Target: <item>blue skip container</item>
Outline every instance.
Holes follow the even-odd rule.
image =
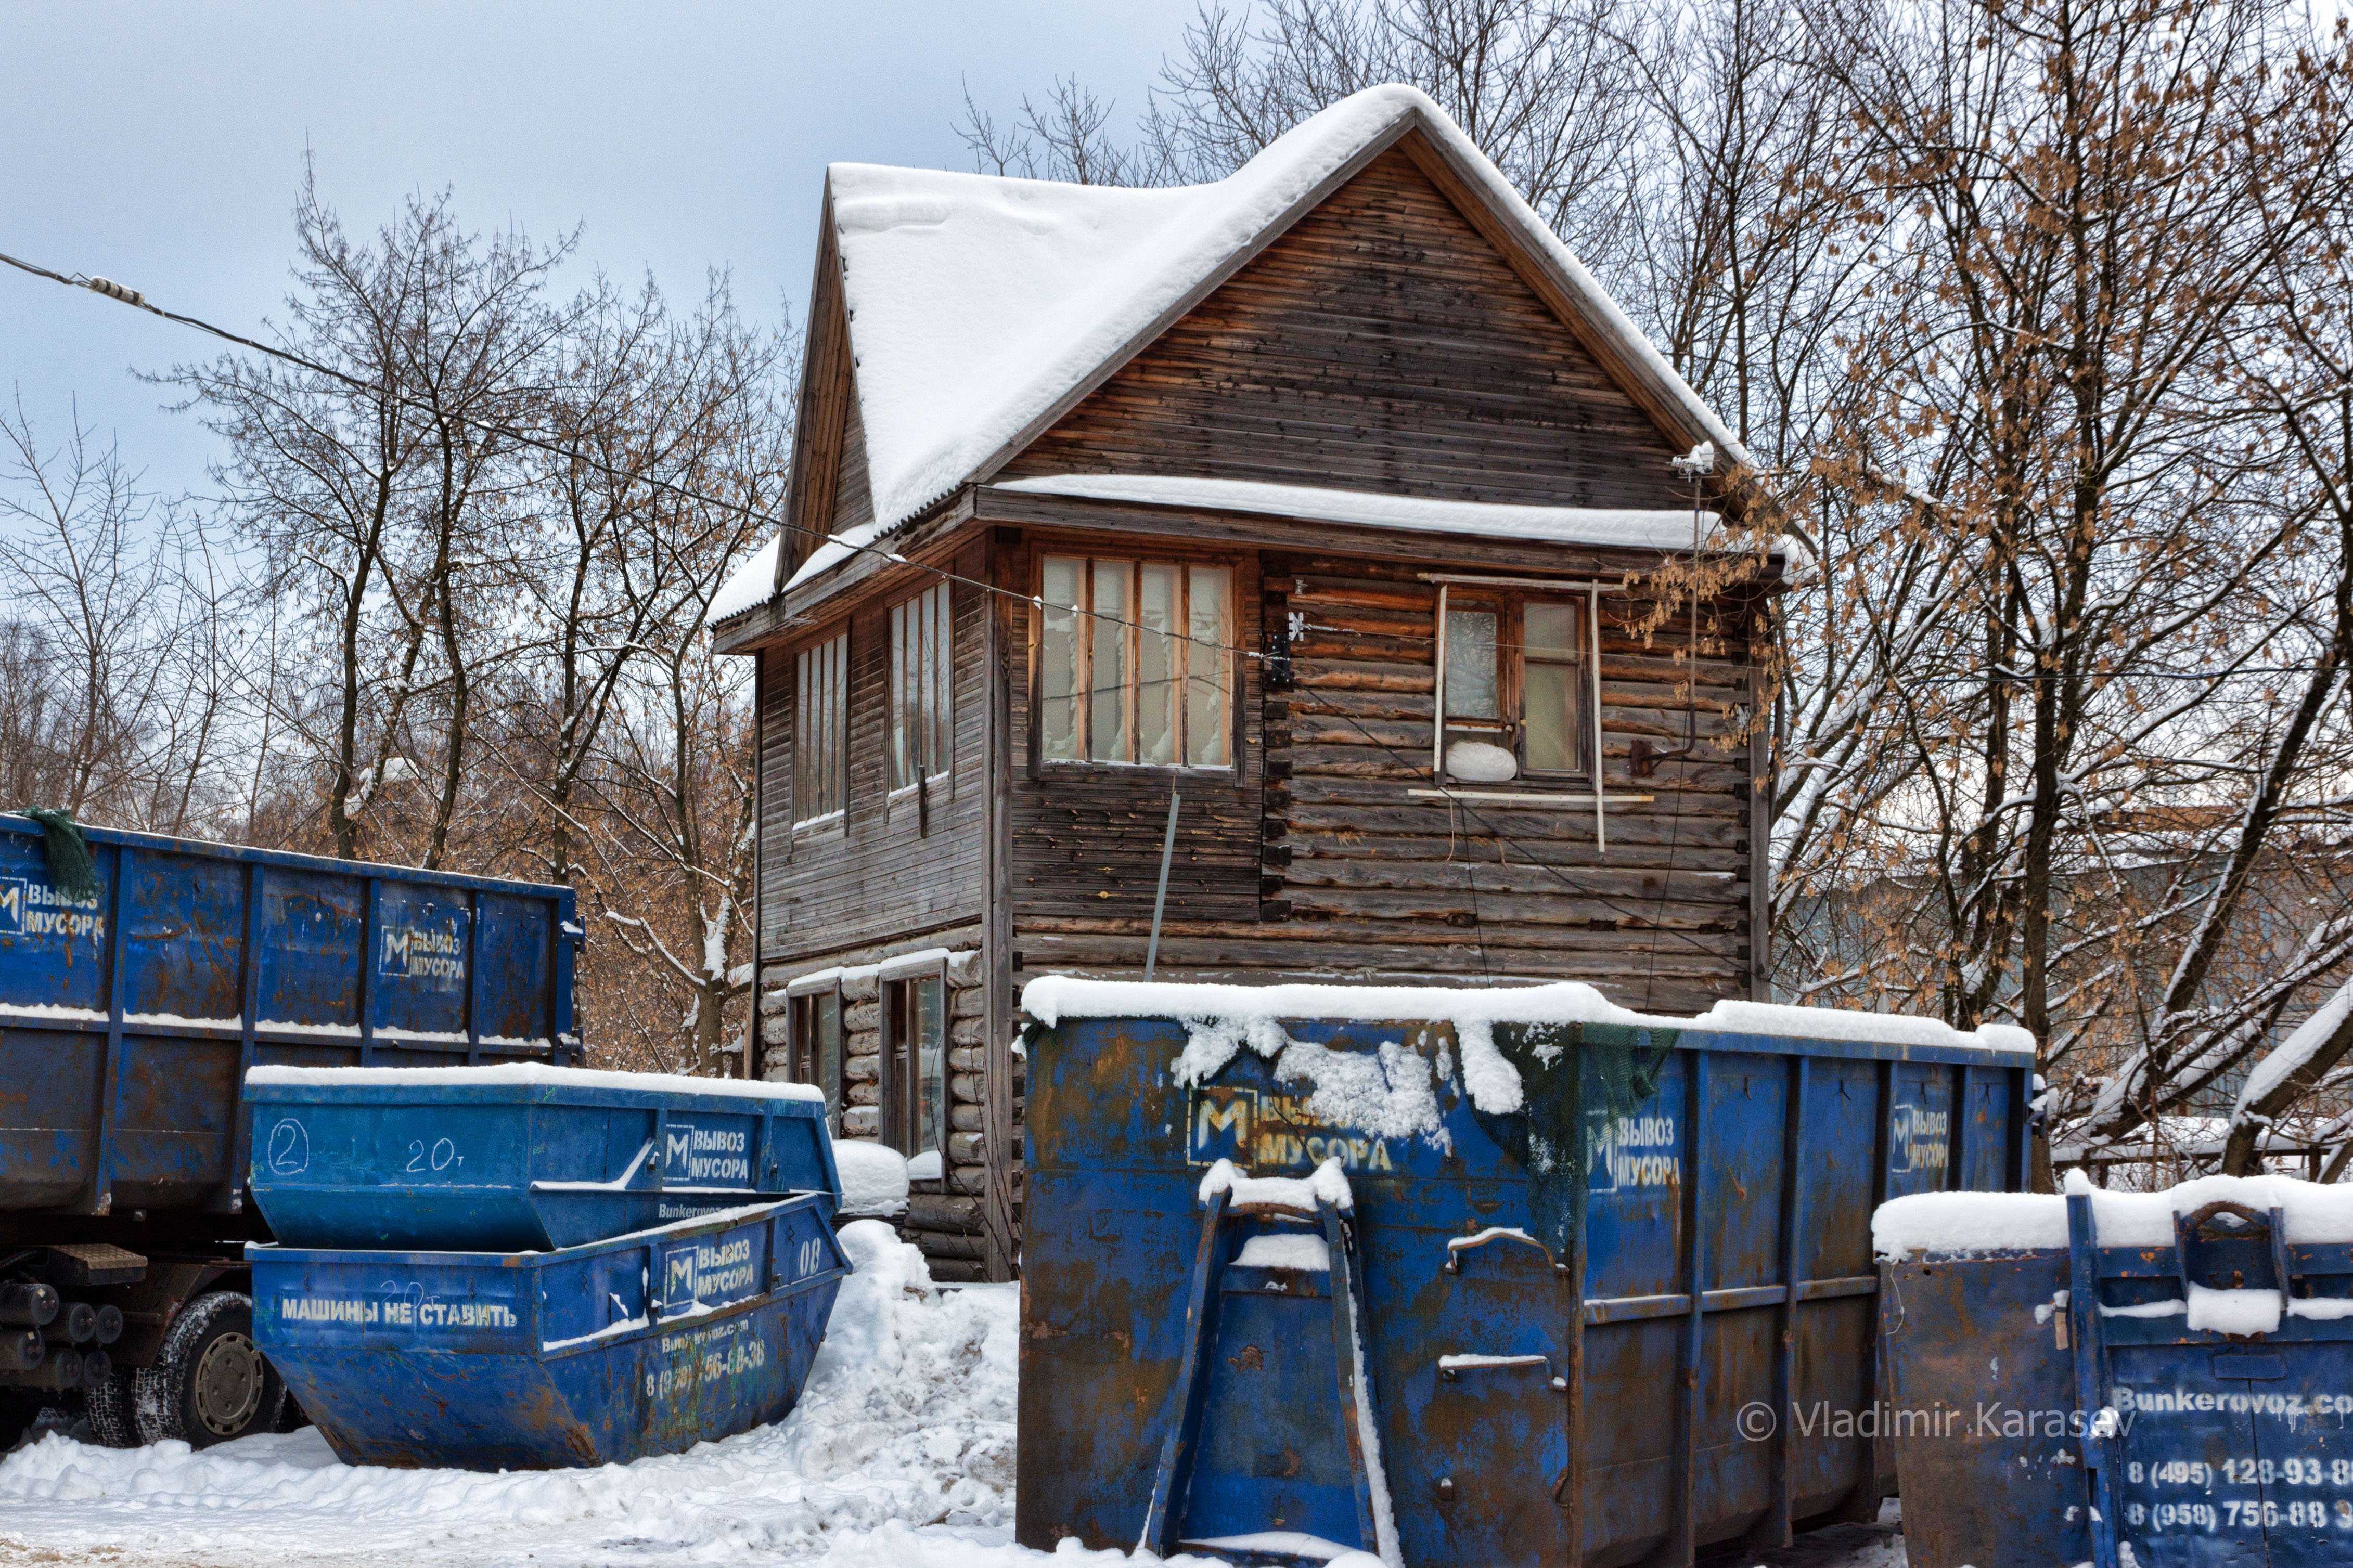
[[[258,1344],[343,1461],[396,1468],[541,1468],[589,1467],[677,1451],[782,1419],[801,1393],[849,1261],[833,1235],[828,1200],[812,1194],[559,1251],[506,1256],[424,1251],[322,1251],[259,1244],[248,1247]]]
[[[2165,1193],[2016,1196],[1984,1210],[1909,1198],[1881,1212],[1883,1321],[1892,1397],[1880,1416],[1901,1473],[1907,1547],[1915,1568],[2042,1568],[2052,1563],[2087,1563],[2091,1568],[2334,1568],[2353,1561],[2353,1199],[2342,1188],[2261,1177],[2204,1179]]]
[[[505,1064],[481,1068],[255,1068],[245,1079],[254,1133],[249,1188],[277,1241],[291,1247],[437,1249],[470,1252],[552,1251],[797,1194],[818,1194],[828,1218],[840,1194],[820,1090],[808,1086]]]

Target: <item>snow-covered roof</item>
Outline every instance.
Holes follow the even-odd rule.
[[[874,518],[810,552],[787,586],[812,579],[987,470],[1040,429],[1068,398],[1166,327],[1198,292],[1240,264],[1267,233],[1308,209],[1353,163],[1410,123],[1432,140],[1640,373],[1736,463],[1749,456],[1485,155],[1433,100],[1411,87],[1389,85],[1360,90],[1300,123],[1226,179],[1199,186],[1137,190],[854,163],[832,164],[828,179]],[[776,563],[771,553],[765,580],[754,557],[722,589],[720,620],[765,601]]]
[[[1206,478],[1072,474],[997,482],[992,489],[1243,512],[1376,527],[1535,542],[1668,550],[1693,548],[1695,529],[1703,544],[1715,538],[1723,520],[1715,510],[1576,508],[1443,500],[1317,487]]]

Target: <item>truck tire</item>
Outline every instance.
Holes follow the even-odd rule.
[[[85,1411],[93,1442],[105,1447],[122,1449],[138,1447],[142,1443],[136,1418],[136,1397],[132,1381],[134,1373],[127,1370],[112,1371],[107,1378],[84,1389]]]
[[[153,1364],[132,1373],[133,1404],[139,1436],[147,1444],[174,1438],[198,1449],[245,1436],[275,1431],[286,1395],[282,1380],[254,1345],[251,1299],[240,1291],[215,1291],[192,1300],[169,1324]]]

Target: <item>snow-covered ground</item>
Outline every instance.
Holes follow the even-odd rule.
[[[50,1432],[0,1462],[0,1563],[249,1565],[396,1562],[400,1568],[529,1564],[536,1568],[717,1562],[740,1564],[821,1562],[828,1568],[1062,1568],[1130,1563],[1126,1554],[1065,1550],[1048,1556],[1011,1545],[1018,1302],[1012,1286],[934,1289],[919,1254],[876,1222],[859,1222],[841,1233],[859,1271],[843,1286],[825,1346],[799,1406],[783,1424],[678,1455],[597,1469],[490,1475],[344,1467],[312,1429],[193,1452],[177,1442],[127,1452],[98,1448]],[[1901,1542],[1878,1532],[1851,1531],[1786,1555],[1793,1568],[1905,1568]]]

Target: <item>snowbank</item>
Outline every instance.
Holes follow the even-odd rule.
[[[794,1083],[554,1067],[538,1063],[513,1063],[474,1067],[405,1068],[325,1068],[264,1065],[248,1069],[246,1081],[250,1085],[301,1085],[335,1087],[377,1084],[392,1086],[479,1085],[514,1084],[574,1089],[599,1089],[773,1100],[823,1100],[823,1091],[816,1086]]]
[[[2221,1200],[2242,1204],[2261,1212],[2282,1209],[2290,1242],[2353,1242],[2353,1186],[2321,1185],[2284,1176],[2207,1177],[2156,1193],[2111,1192],[2092,1188],[2078,1171],[2069,1173],[2069,1191],[2091,1193],[2096,1236],[2103,1246],[2169,1247],[2175,1240],[2174,1219]],[[2069,1244],[2065,1199],[2058,1194],[1937,1193],[1899,1197],[1878,1208],[1873,1225],[1875,1253],[1883,1258],[1984,1254],[2063,1248]]]
[[[1188,1041],[1171,1073],[1185,1087],[1208,1080],[1245,1046],[1277,1061],[1277,1078],[1311,1083],[1318,1116],[1388,1136],[1437,1135],[1438,1115],[1428,1067],[1404,1046],[1385,1044],[1378,1055],[1334,1051],[1290,1038],[1282,1019],[1449,1023],[1461,1047],[1462,1085],[1479,1110],[1499,1115],[1520,1110],[1524,1091],[1519,1074],[1493,1046],[1495,1024],[1589,1023],[1647,1028],[1970,1048],[2027,1058],[2003,1065],[2031,1065],[2032,1039],[2025,1031],[2002,1025],[1961,1033],[1936,1020],[1855,1011],[1719,1000],[1707,1013],[1688,1017],[1637,1013],[1611,1003],[1592,986],[1576,983],[1500,988],[1400,987],[1307,984],[1253,986],[1118,982],[1046,975],[1026,984],[1021,1005],[1030,1017],[1052,1028],[1067,1018],[1168,1018],[1187,1025]],[[1439,1077],[1451,1077],[1451,1065],[1440,1056]]]

